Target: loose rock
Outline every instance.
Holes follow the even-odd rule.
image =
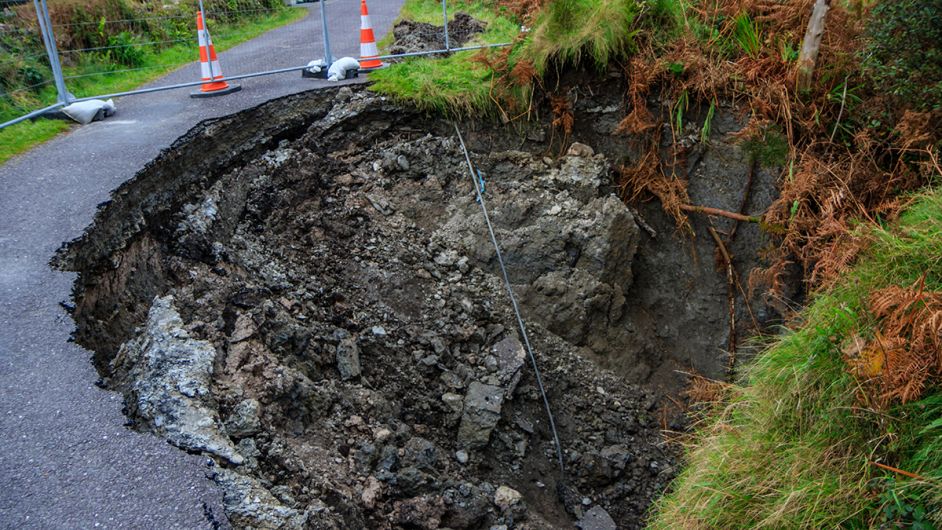
[[[371,509],[375,507],[377,501],[381,495],[382,485],[374,476],[368,476],[367,484],[361,495],[361,499],[365,506]]]
[[[601,506],[595,506],[587,511],[581,519],[575,525],[581,530],[617,530],[617,525],[608,513]]]
[[[592,157],[595,153],[593,149],[587,145],[577,142],[573,142],[570,146],[567,152],[567,156],[582,157]]]
[[[494,503],[503,510],[507,510],[521,501],[522,495],[517,491],[507,486],[498,487],[494,496]]]
[[[491,433],[500,419],[501,406],[503,401],[503,391],[499,386],[489,385],[474,381],[470,385],[464,400],[464,411],[458,431],[458,441],[461,445],[472,448],[477,448],[485,446],[489,440]]]
[[[221,470],[216,474],[215,479],[222,487],[224,493],[223,498],[224,507],[229,520],[235,527],[246,528],[280,528],[293,530],[305,528],[310,515],[285,506],[255,480],[228,470]]]
[[[232,413],[226,421],[226,430],[231,437],[241,438],[253,435],[259,432],[261,428],[261,423],[258,415],[260,406],[257,400],[253,399],[242,400],[234,409]]]
[[[360,376],[361,372],[361,368],[359,354],[359,348],[354,338],[345,338],[336,346],[336,358],[338,371],[340,372],[341,379],[348,380]]]

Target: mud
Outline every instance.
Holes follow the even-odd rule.
[[[389,50],[389,54],[399,54],[441,50],[445,48],[444,34],[443,27],[409,20],[402,20],[393,27],[393,35],[394,41]],[[449,41],[449,46],[453,48],[462,46],[477,35],[483,32],[486,28],[486,23],[478,20],[463,12],[457,12],[452,20],[448,21]]]
[[[559,157],[550,130],[536,121],[525,129],[461,123],[485,186],[485,195],[558,423],[567,472],[559,473],[545,412],[498,270],[464,161],[450,124],[400,108],[357,87],[294,95],[196,128],[113,194],[83,238],[62,249],[56,265],[80,272],[75,291],[76,340],[93,350],[105,384],[125,394],[127,413],[137,428],[154,431],[184,450],[208,455],[231,522],[238,527],[337,528],[571,528],[578,520],[585,528],[640,528],[650,503],[673,476],[675,461],[659,430],[671,421],[656,407],[659,395],[678,392],[682,381],[676,369],[723,376],[728,329],[725,275],[718,273],[700,220],[693,244],[674,232],[654,204],[634,211],[613,195],[611,165],[632,154],[607,128],[619,111],[617,102],[593,93],[576,106],[586,125],[572,137],[591,146]],[[718,135],[697,164],[693,195],[716,207],[739,208],[736,176],[747,163],[744,152]],[[741,226],[734,252],[744,273],[754,264],[764,235]],[[760,208],[774,190],[764,169],[757,174],[752,207]],[[730,113],[720,112],[716,131],[738,126]]]

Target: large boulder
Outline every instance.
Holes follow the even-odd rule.
[[[509,274],[528,313],[549,329],[573,344],[604,347],[610,325],[620,319],[624,311],[626,293],[632,282],[632,265],[640,238],[639,229],[629,209],[609,189],[609,165],[603,156],[578,157],[568,156],[561,159],[558,167],[548,167],[527,153],[506,153],[508,167],[527,169],[505,172],[503,163],[496,164],[488,185],[499,190],[484,195]],[[459,249],[480,266],[496,272],[496,256],[478,205],[472,200],[456,201],[445,224],[435,234],[444,247]]]

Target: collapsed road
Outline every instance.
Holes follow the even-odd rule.
[[[234,526],[276,528],[570,528],[641,528],[648,505],[674,475],[675,456],[662,439],[656,396],[640,378],[606,370],[595,360],[652,340],[662,328],[628,333],[641,231],[631,210],[612,192],[610,159],[585,147],[555,159],[520,147],[529,132],[468,125],[468,139],[510,278],[519,297],[562,441],[565,475],[558,469],[552,433],[485,227],[458,140],[449,124],[403,109],[358,87],[291,96],[196,128],[118,190],[83,236],[60,250],[56,266],[77,272],[74,313],[77,341],[92,350],[104,384],[124,395],[126,412],[135,428],[154,432],[182,450],[206,456],[209,472],[223,491],[226,514]],[[723,325],[717,335],[702,339],[721,342]]]

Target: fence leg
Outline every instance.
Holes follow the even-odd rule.
[[[57,92],[57,98],[58,102],[64,105],[70,104],[73,98],[67,91],[62,70],[51,21],[48,12],[48,8],[45,0],[34,0],[34,7],[35,7],[42,37],[45,45]]]
[[[444,39],[445,50],[448,51],[450,50],[449,36],[448,25],[447,0],[441,0],[443,12]]]
[[[322,32],[325,56],[324,61],[329,67],[333,62],[333,57],[331,52],[328,27],[325,3],[326,5],[326,0],[320,0],[320,14],[322,25]]]

